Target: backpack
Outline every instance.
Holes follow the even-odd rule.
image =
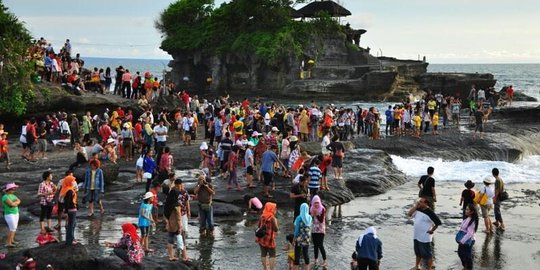
[[[255,236],[258,238],[263,238],[266,234],[267,226],[267,222],[269,221],[262,221],[259,223],[263,223],[256,229],[255,234]]]

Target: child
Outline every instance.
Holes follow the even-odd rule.
[[[150,201],[155,195],[151,192],[146,192],[143,198],[143,204],[142,202],[139,211],[138,226],[141,231],[141,237],[140,242],[142,247],[145,252],[152,252],[154,251],[148,248],[149,240],[149,226],[156,226],[152,217],[152,202]]]
[[[0,136],[0,162],[1,162],[5,161],[6,165],[6,170],[10,170],[10,165],[12,164],[10,161],[8,143],[9,143],[7,137],[8,133],[2,130],[2,134]]]
[[[247,210],[252,213],[255,213],[261,210],[262,208],[262,202],[256,197],[247,194],[245,195],[244,196],[244,202],[246,202],[248,206]]]
[[[321,161],[319,165],[319,169],[320,169],[322,174],[321,179],[321,189],[324,190],[329,190],[327,178],[327,175],[328,167],[330,167],[332,163],[332,156],[329,154],[327,154],[323,156],[319,156],[319,159],[321,159]]]
[[[425,112],[423,113],[424,129],[424,133],[427,133],[429,129],[431,120],[431,116],[430,116],[429,112]]]
[[[419,111],[418,113],[417,111],[413,119],[415,127],[415,133],[414,137],[419,138],[420,138],[421,130],[421,123],[422,119],[421,119]]]
[[[355,252],[352,253],[352,258],[350,264],[351,270],[355,270],[358,269],[357,254],[356,250]]]
[[[294,260],[295,254],[293,240],[294,240],[294,236],[293,234],[289,234],[285,237],[287,241],[285,246],[282,250],[287,251],[287,256],[288,264],[287,262],[288,268],[288,270],[290,270],[294,269]]]
[[[293,177],[292,184],[295,185],[293,184],[298,184],[300,181],[300,177],[304,175],[305,171],[305,170],[303,167],[299,169],[298,173],[295,177],[294,179]]]
[[[438,134],[437,130],[439,122],[439,117],[438,112],[435,112],[432,119],[432,123],[433,127],[432,134],[434,135],[438,135]]]
[[[39,246],[43,246],[50,243],[58,243],[59,241],[56,237],[52,235],[53,230],[49,227],[46,227],[42,230],[41,230],[36,239],[36,244],[37,242]]]

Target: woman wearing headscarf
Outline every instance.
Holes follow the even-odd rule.
[[[309,214],[309,207],[307,203],[303,203],[300,208],[300,215],[296,218],[294,223],[295,227],[294,238],[295,236],[295,248],[294,269],[297,270],[299,269],[299,262],[301,252],[304,259],[304,269],[309,270],[309,257],[308,250],[310,241],[311,233],[313,222],[312,218]]]
[[[113,243],[106,241],[104,243],[106,247],[110,247],[114,248],[114,253],[128,264],[138,264],[142,263],[144,253],[139,243],[139,237],[137,234],[137,227],[130,223],[126,223],[121,226],[123,234],[119,242],[117,243]]]
[[[313,224],[311,237],[312,237],[314,248],[314,264],[317,265],[318,263],[318,254],[320,250],[323,260],[322,267],[327,267],[326,257],[326,253],[324,247],[324,240],[326,223],[326,210],[321,201],[320,197],[316,194],[311,201],[310,215],[312,216]]]
[[[21,202],[19,198],[14,194],[19,186],[14,183],[8,183],[3,190],[5,194],[3,195],[1,200],[3,207],[4,218],[8,227],[8,233],[6,239],[6,247],[10,248],[15,246],[18,243],[14,241],[15,235],[17,229],[19,218],[19,206]]]
[[[277,204],[268,201],[265,205],[264,209],[258,224],[259,228],[265,225],[266,229],[266,234],[262,237],[256,239],[256,242],[259,243],[260,248],[261,252],[261,258],[263,269],[267,269],[267,256],[270,256],[269,263],[269,270],[276,270],[276,263],[275,259],[276,253],[276,238],[278,230],[279,229],[277,219],[275,218],[275,214],[277,210]]]
[[[378,238],[376,230],[373,226],[366,229],[362,235],[360,235],[356,243],[356,249],[358,268],[360,270],[378,270],[382,256],[382,242]]]
[[[68,220],[66,226],[66,245],[77,244],[74,240],[74,232],[76,223],[77,205],[77,184],[74,176],[68,174],[63,180],[60,195],[64,200],[64,209],[68,216]]]

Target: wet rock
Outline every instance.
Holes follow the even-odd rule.
[[[101,165],[101,169],[103,170],[105,185],[109,185],[115,182],[118,178],[120,166],[111,162],[106,161],[102,161]],[[74,169],[73,173],[76,178],[78,183],[84,182],[85,176],[86,171],[88,167],[87,165],[82,165]]]
[[[243,213],[241,208],[233,204],[214,201],[213,204],[213,210],[214,216],[219,217],[241,217]],[[190,201],[190,204],[192,217],[199,216],[199,210],[198,201]]]

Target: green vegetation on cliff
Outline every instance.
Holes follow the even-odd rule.
[[[0,60],[2,63],[0,66],[0,112],[21,115],[26,111],[27,104],[34,96],[32,89],[31,76],[33,73],[33,63],[24,60],[31,45],[31,36],[23,24],[19,21],[17,17],[8,10],[0,0]]]
[[[165,35],[160,48],[171,53],[176,52],[190,53],[198,51],[211,55],[221,55],[238,52],[253,53],[260,59],[271,65],[276,65],[282,58],[290,56],[300,57],[311,39],[312,35],[341,31],[339,24],[329,16],[323,13],[318,17],[308,21],[301,21],[293,20],[289,15],[291,3],[309,2],[304,0],[297,1],[279,0],[233,0],[214,9],[214,0],[178,0],[163,11],[158,21],[156,21],[156,27]]]

